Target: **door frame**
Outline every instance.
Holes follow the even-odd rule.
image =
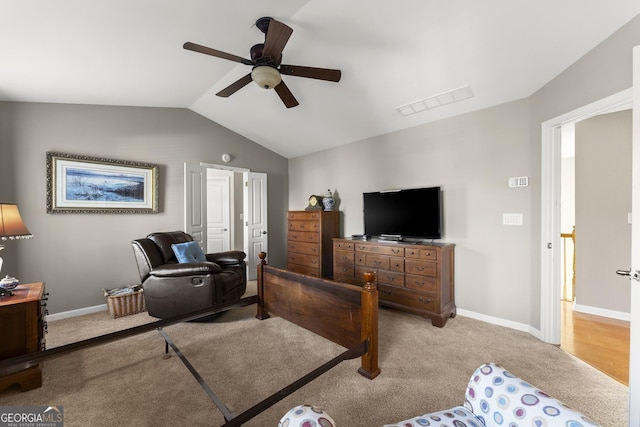
[[[243,177],[243,222],[242,226],[244,231],[243,246],[243,251],[249,255],[251,251],[250,245],[251,239],[248,238],[249,224],[247,217],[249,209],[250,198],[254,199],[250,193],[253,189],[248,185],[249,179],[253,176],[264,175],[266,181],[268,173],[253,172],[249,169],[204,162],[195,163],[185,162],[185,171],[188,169],[187,165],[199,166],[205,172],[202,174],[205,178],[205,186],[206,184],[206,169],[215,169],[242,173]],[[247,259],[247,276],[249,280],[254,280],[256,275],[254,266],[258,264],[250,259]],[[185,182],[184,201],[185,207],[184,226],[186,232],[189,232],[190,227],[188,223],[186,214],[187,210],[188,197],[192,197],[186,190],[187,182]],[[267,204],[267,187],[262,189],[264,193],[261,199],[265,205],[264,207],[266,216]],[[268,234],[266,231],[262,237],[264,246],[268,246]],[[206,219],[206,213],[207,207],[205,202],[202,214]],[[206,241],[207,237],[205,227],[203,236],[203,240]],[[203,190],[206,197],[206,189]],[[235,217],[232,222],[235,224]]]
[[[560,129],[563,124],[581,121],[597,115],[629,107],[633,104],[633,92],[630,88],[542,123],[541,160],[541,271],[540,339],[551,344],[560,344],[561,336],[561,309],[560,305],[561,293],[561,275],[560,198],[561,176],[560,171],[561,157],[560,144],[561,134]]]

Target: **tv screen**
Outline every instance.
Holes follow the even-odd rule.
[[[442,208],[441,203],[441,194],[440,187],[430,187],[392,191],[372,192],[363,194],[364,224],[365,234],[369,236],[389,236],[403,238],[432,239],[438,239],[442,238],[441,219]]]

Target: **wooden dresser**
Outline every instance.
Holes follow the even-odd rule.
[[[45,331],[46,327],[45,314],[45,305],[46,296],[44,283],[33,283],[29,284],[21,284],[12,291],[14,295],[0,299],[0,360],[6,359],[33,352],[43,351],[45,347]],[[14,385],[19,385],[22,391],[25,391],[40,387],[42,383],[42,372],[39,365],[4,376],[0,376],[0,391]]]
[[[425,244],[412,244],[400,242],[388,242],[377,240],[333,239],[334,255],[334,280],[363,286],[364,282],[362,278],[365,271],[372,271],[376,273],[380,304],[430,318],[434,326],[443,327],[448,317],[454,317],[456,313],[454,297],[454,244],[439,243]]]
[[[339,211],[322,211],[288,211],[287,257],[287,270],[315,277],[331,278],[333,274],[332,239],[339,236],[340,230]]]

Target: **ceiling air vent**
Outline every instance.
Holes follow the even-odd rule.
[[[453,103],[473,97],[473,94],[469,85],[445,92],[429,97],[396,107],[396,109],[403,117]]]

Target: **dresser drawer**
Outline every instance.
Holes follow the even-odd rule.
[[[291,241],[303,242],[307,242],[320,243],[320,238],[319,233],[309,232],[293,231],[288,232],[288,240]]]
[[[289,211],[287,218],[290,220],[305,220],[309,221],[311,220],[315,221],[321,219],[321,215],[322,215],[321,211]]]
[[[354,252],[350,252],[338,250],[337,249],[334,253],[334,263],[337,265],[351,265],[353,268],[354,262]]]
[[[396,286],[403,287],[405,283],[405,277],[404,273],[393,272],[386,270],[377,270],[377,279],[378,283],[384,284],[388,284]]]
[[[294,264],[289,264],[287,268],[290,271],[314,277],[321,277],[320,270],[319,268],[315,268],[307,266],[300,265]]]
[[[437,263],[433,262],[422,261],[410,259],[405,259],[405,272],[408,274],[412,274],[428,276],[437,277]]]
[[[390,257],[389,260],[389,270],[397,272],[404,272],[405,267],[404,264],[404,258],[400,258]]]
[[[387,256],[371,255],[367,254],[365,260],[365,265],[370,268],[388,270],[389,268],[389,257]]]
[[[335,263],[333,267],[334,277],[335,281],[337,276],[348,276],[352,278],[354,277],[355,269],[354,265],[343,264]]]
[[[385,301],[420,310],[435,312],[438,305],[436,295],[429,293],[418,293],[409,291],[393,286],[383,284],[379,284],[379,294],[381,302],[384,304]]]
[[[318,255],[320,251],[320,248],[318,244],[305,242],[289,241],[287,247],[288,245],[288,251],[289,253],[293,252],[298,253],[314,255]]]
[[[320,267],[320,260],[318,256],[298,253],[293,253],[289,252],[288,255],[288,264],[294,264],[318,268]]]
[[[413,289],[421,291],[430,292],[434,292],[434,293],[438,291],[437,285],[437,281],[436,277],[424,276],[407,274],[405,277],[405,287],[409,289]]]
[[[437,250],[435,249],[406,248],[405,253],[406,258],[412,258],[426,260],[437,261]]]
[[[383,246],[379,246],[367,244],[361,244],[355,243],[355,250],[358,251],[375,254],[391,255],[394,256],[404,257],[404,253],[405,249],[403,247]]]
[[[334,251],[339,251],[337,250],[344,251],[353,251],[355,245],[351,242],[339,241],[334,241],[333,244]]]
[[[292,220],[288,220],[288,231],[300,231],[315,232],[319,232],[320,228],[320,224],[319,221],[314,221]]]

